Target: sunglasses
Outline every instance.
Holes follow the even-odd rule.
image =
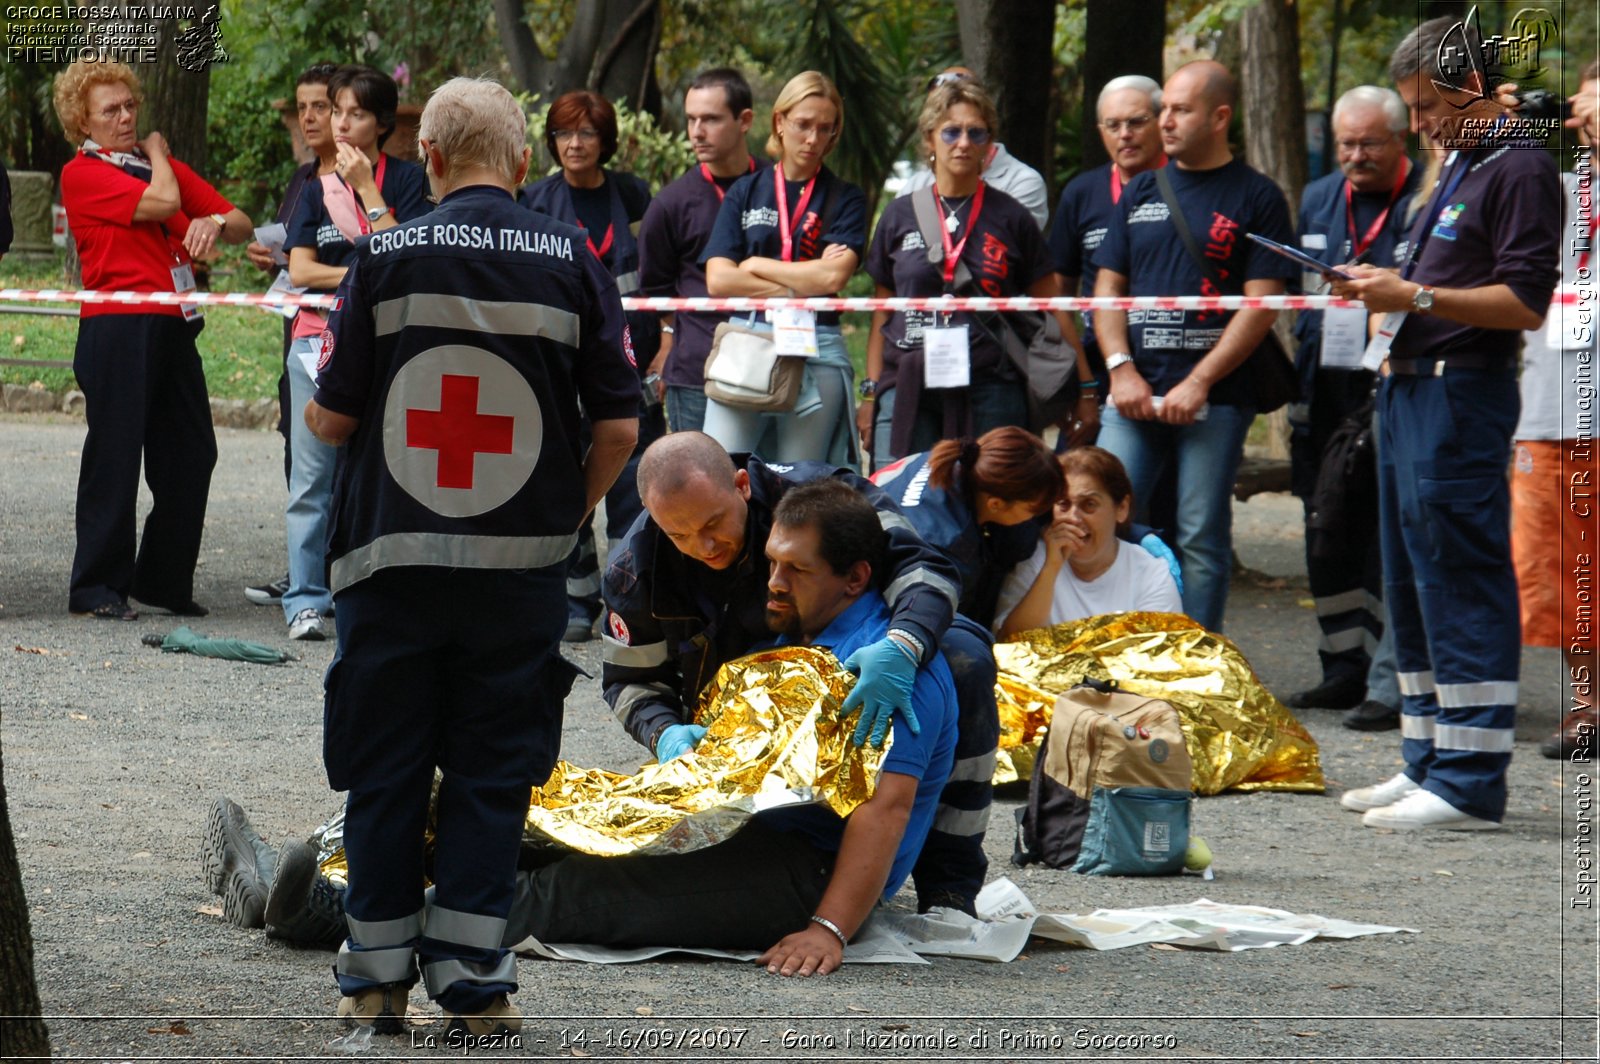
[[[946,145],[953,146],[958,143],[964,134],[969,143],[975,146],[984,146],[989,142],[991,134],[987,128],[975,126],[963,128],[959,126],[952,125],[943,127],[939,131],[940,140]]]

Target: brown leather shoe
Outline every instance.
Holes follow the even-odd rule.
[[[1541,743],[1540,754],[1549,759],[1571,759],[1581,748],[1591,757],[1595,749],[1597,722],[1597,712],[1593,709],[1578,709],[1566,714],[1560,729]]]

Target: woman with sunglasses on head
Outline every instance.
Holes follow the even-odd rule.
[[[996,127],[996,110],[987,93],[969,78],[938,85],[929,94],[919,121],[920,136],[931,161],[934,184],[891,202],[881,216],[866,263],[880,297],[1056,295],[1057,283],[1043,235],[1025,207],[984,180],[984,161]],[[1007,355],[997,334],[999,325],[967,312],[879,311],[873,315],[857,421],[863,442],[879,465],[908,454],[927,450],[941,439],[976,437],[1002,425],[1028,424],[1027,383]],[[1064,334],[1076,348],[1076,335],[1065,315],[1058,315]],[[1079,351],[1079,380],[1091,377]]]
[[[388,75],[365,65],[343,65],[335,70],[326,84],[334,151],[307,183],[287,226],[285,243],[290,281],[314,294],[333,294],[356,259],[356,242],[365,235],[387,229],[428,212],[425,175],[422,168],[381,151],[395,129],[399,89]],[[325,561],[336,449],[316,438],[301,415],[314,393],[328,315],[306,307],[295,316],[287,362],[290,396],[290,480],[286,519],[289,583],[281,602],[291,640],[324,640],[332,633],[327,619],[333,606]]]
[[[774,104],[767,151],[777,165],[740,179],[728,190],[702,257],[709,295],[771,297],[835,295],[857,269],[867,236],[866,198],[861,189],[842,180],[823,164],[838,143],[844,120],[843,101],[831,80],[814,70],[797,75],[782,88]],[[839,464],[850,462],[855,454],[851,396],[853,372],[835,312],[798,311],[786,321],[800,337],[814,336],[815,356],[808,359],[799,394],[791,411],[773,414],[708,400],[704,430],[731,452],[755,452],[775,461],[823,460]],[[773,328],[753,314],[747,322],[759,332]]]

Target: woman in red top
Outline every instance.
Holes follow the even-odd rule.
[[[83,446],[76,506],[76,549],[70,582],[69,609],[76,614],[119,620],[137,619],[128,597],[185,617],[206,613],[193,599],[193,582],[216,447],[205,380],[194,340],[204,324],[193,305],[84,303],[73,369],[85,397],[88,432]],[[78,61],[56,76],[53,101],[66,136],[81,148],[61,173],[62,198],[80,257],[85,289],[180,293],[194,289],[192,260],[209,255],[218,240],[241,244],[253,235],[252,221],[185,165],[170,156],[160,132],[137,139],[139,82],[124,64]],[[135,554],[135,520],[141,457],[154,501]]]

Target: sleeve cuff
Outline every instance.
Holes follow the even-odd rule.
[[[320,406],[332,412],[351,417],[360,417],[364,411],[364,403],[353,399],[319,386],[313,396],[313,400]]]

